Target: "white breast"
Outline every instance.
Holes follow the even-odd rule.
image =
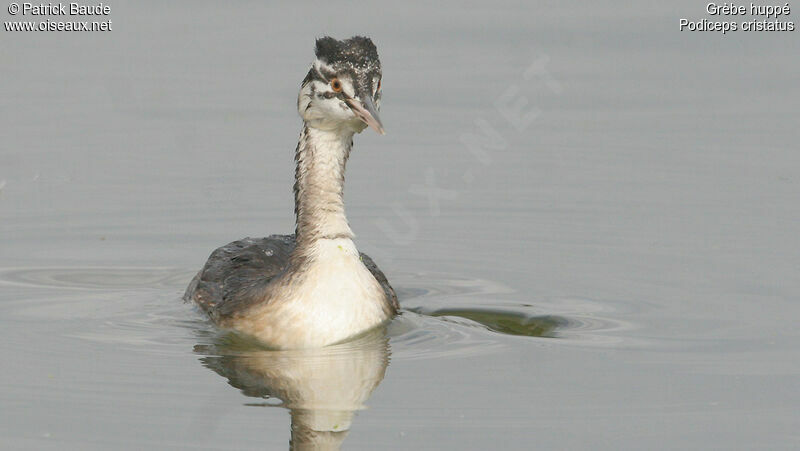
[[[352,240],[344,238],[329,240],[320,240],[314,245],[312,262],[295,282],[282,287],[278,297],[272,300],[262,309],[249,315],[231,326],[279,348],[297,348],[320,347],[338,342],[373,328],[389,318],[385,308],[385,295],[383,289],[362,262]]]

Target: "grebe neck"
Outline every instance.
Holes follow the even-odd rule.
[[[304,124],[298,144],[295,156],[296,165],[294,191],[295,201],[297,252],[308,251],[318,240],[331,239],[345,239],[352,240],[353,236],[345,215],[343,195],[345,168],[353,143],[353,132],[348,130],[322,130]]]

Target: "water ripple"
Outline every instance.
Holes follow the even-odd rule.
[[[92,290],[174,287],[183,284],[195,274],[191,271],[179,270],[173,268],[151,267],[39,267],[35,268],[8,268],[0,269],[0,285],[22,286],[48,288]]]
[[[492,281],[427,274],[408,274],[395,277],[394,281],[404,310],[386,329],[394,359],[420,359],[463,356],[494,352],[525,340],[540,345],[614,346],[634,343],[626,333],[635,326],[615,318],[625,306],[617,303],[572,298],[528,300],[522,303],[514,290]],[[193,275],[193,271],[158,267],[0,268],[0,286],[14,287],[20,295],[4,304],[3,315],[58,325],[62,336],[99,343],[140,347],[144,346],[166,352],[181,352],[169,346],[180,344],[182,348],[188,343],[201,346],[216,346],[225,341],[226,334],[213,327],[198,310],[179,301],[180,293]]]

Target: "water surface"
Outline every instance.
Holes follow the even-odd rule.
[[[529,2],[360,5],[337,1],[309,7],[173,2],[166,5],[113,2],[111,33],[0,33],[3,82],[0,87],[0,345],[6,368],[0,375],[0,443],[4,449],[283,449],[292,443],[353,449],[792,449],[800,448],[800,333],[795,323],[800,311],[800,155],[797,33],[680,33],[680,17],[703,18],[703,7],[693,2],[621,6],[604,1],[569,5]],[[292,231],[293,152],[300,129],[294,98],[312,57],[313,38],[326,33],[341,37],[363,32],[375,38],[384,65],[382,116],[388,135],[360,134],[348,165],[346,203],[359,248],[374,257],[398,292],[404,312],[385,329],[329,349],[303,352],[270,351],[214,329],[196,310],[178,299],[212,249],[235,239]],[[524,97],[521,116],[509,116],[501,106]]]

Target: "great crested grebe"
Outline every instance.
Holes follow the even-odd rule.
[[[341,41],[326,36],[316,41],[316,59],[302,83],[298,98],[298,111],[304,122],[295,154],[296,167],[294,188],[296,223],[295,235],[275,235],[265,238],[245,238],[216,249],[186,290],[184,299],[194,301],[217,325],[254,337],[275,348],[305,348],[326,346],[359,334],[387,321],[396,314],[398,307],[396,294],[384,275],[370,258],[357,250],[344,212],[343,193],[345,166],[352,147],[354,134],[362,131],[368,126],[383,134],[383,128],[377,112],[381,96],[381,67],[376,48],[369,38],[359,36]]]

